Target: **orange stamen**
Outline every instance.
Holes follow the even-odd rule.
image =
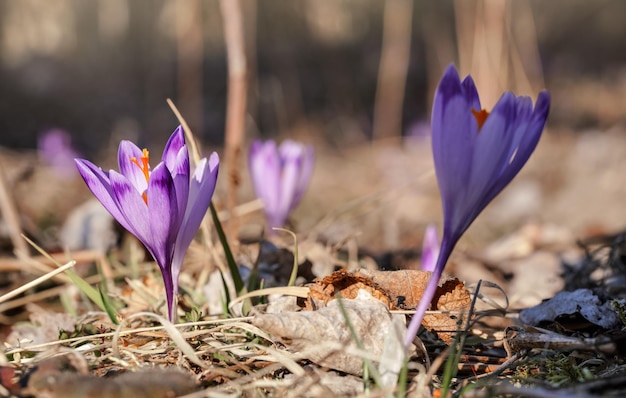
[[[141,171],[142,171],[147,182],[149,181],[150,174],[149,171],[149,152],[147,149],[143,149],[141,159],[141,165],[136,157],[130,157],[130,161],[139,167]],[[145,191],[142,196],[146,204],[148,203],[147,194]]]
[[[486,120],[489,115],[488,111],[484,109],[477,111],[473,109],[471,111],[477,121],[479,130],[481,129]]]

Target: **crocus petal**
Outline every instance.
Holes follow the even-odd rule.
[[[295,208],[300,202],[307,188],[312,177],[315,159],[314,151],[313,147],[309,145],[305,145],[303,149],[302,158],[302,163],[301,167],[300,174],[297,184],[296,189],[292,203],[291,209]]]
[[[176,159],[172,165],[172,169],[168,168],[173,179],[176,193],[179,214],[184,215],[188,202],[190,179],[190,168],[188,152],[186,146],[183,146],[179,151]]]
[[[462,91],[469,108],[478,111],[482,109],[480,100],[478,92],[476,87],[474,81],[471,76],[467,76],[461,84],[462,86]],[[446,74],[450,73],[448,79],[452,79],[459,80],[458,74],[453,66],[449,66]]]
[[[178,126],[172,134],[169,139],[163,151],[162,160],[166,165],[169,170],[173,170],[180,151],[185,145],[184,131],[182,126]]]
[[[269,224],[272,226],[281,225],[286,215],[279,214],[279,210],[277,206],[280,190],[280,184],[281,166],[278,151],[274,141],[261,142],[257,140],[252,143],[249,155],[249,165],[253,183],[256,194],[264,203],[264,210],[268,217]]]
[[[444,207],[444,214],[453,214],[457,210],[453,204],[463,202],[464,187],[470,178],[472,157],[478,132],[478,127],[475,119],[462,96],[456,95],[450,99],[441,94],[436,95],[433,107],[432,128],[432,139],[433,155],[437,178]]]
[[[282,221],[278,224],[270,226],[274,227],[280,227],[285,221],[290,211],[294,207],[293,203],[298,187],[300,177],[303,165],[303,146],[290,140],[286,140],[279,146],[279,154],[281,161],[281,177],[279,195],[277,205],[277,213],[281,215]]]
[[[143,154],[142,150],[133,143],[126,140],[120,141],[118,152],[118,162],[120,173],[125,176],[140,194],[144,193],[147,188],[148,184],[146,177],[143,170],[138,165],[131,161],[132,157],[141,164],[141,158]]]
[[[124,223],[121,224],[147,246],[151,244],[148,208],[141,195],[126,177],[112,169],[109,173],[110,180],[115,202],[124,219]],[[149,251],[152,248],[148,247]]]
[[[174,189],[174,184],[170,173],[164,163],[159,163],[152,172],[147,191],[150,234],[150,244],[153,256],[161,268],[169,268],[171,261],[171,255],[182,216],[178,214],[178,207],[176,201],[176,193]]]
[[[121,212],[115,199],[115,194],[112,189],[108,174],[92,163],[86,160],[80,159],[75,159],[78,170],[88,187],[94,195],[102,204],[109,213],[126,229],[131,231],[131,227],[126,218]]]
[[[505,182],[500,178],[503,170],[508,166],[510,148],[514,138],[515,100],[513,95],[509,93],[503,96],[485,122],[481,130],[477,135],[475,149],[473,154],[469,154],[472,158],[470,179],[463,184],[467,190],[460,203],[454,204],[457,219],[451,222],[462,233],[489,202],[486,197],[494,187],[499,187],[502,183],[506,185],[509,181]]]
[[[176,240],[172,262],[172,269],[173,279],[176,281],[181,268],[183,259],[188,248],[197,232],[210,204],[215,189],[219,167],[219,156],[214,152],[209,159],[203,158],[197,165],[189,187],[189,197],[182,223]]]
[[[534,109],[524,132],[517,133],[521,136],[516,147],[517,152],[511,162],[511,164],[507,172],[509,174],[506,178],[512,179],[521,169],[528,159],[536,147],[538,143],[547,120],[550,107],[550,97],[548,91],[542,91],[539,95]]]

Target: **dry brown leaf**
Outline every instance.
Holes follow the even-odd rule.
[[[305,301],[304,308],[308,310],[316,309],[315,301],[320,301],[327,304],[339,294],[344,298],[349,299],[353,299],[357,297],[359,290],[364,290],[383,303],[390,309],[395,308],[383,289],[380,289],[369,277],[357,275],[344,270],[339,270],[321,279],[316,279],[314,284],[310,285],[309,300]]]
[[[382,271],[361,269],[355,273],[359,276],[367,278],[373,283],[385,292],[386,295],[391,298],[395,309],[415,309],[419,303],[430,277],[431,272],[418,270]]]
[[[337,300],[333,300],[324,308],[314,311],[291,312],[276,314],[263,314],[252,319],[252,324],[268,332],[293,351],[300,352],[306,351],[306,357],[315,363],[351,374],[362,375],[363,365],[362,357],[347,353],[346,348],[357,349],[354,343]],[[366,292],[361,290],[355,299],[346,299],[342,301],[351,323],[366,352],[377,358],[381,355],[386,334],[391,330],[391,316],[386,305]]]
[[[305,302],[304,308],[310,310],[316,308],[315,302],[319,301],[328,304],[338,292],[345,298],[354,298],[360,289],[365,290],[392,310],[397,309],[413,309],[417,307],[430,277],[431,272],[414,270],[382,271],[360,270],[353,274],[341,269],[324,278],[316,280],[314,285],[310,286],[309,300]],[[440,283],[431,305],[431,310],[443,311],[443,314],[429,314],[424,317],[423,325],[434,332],[448,344],[456,333],[459,316],[456,312],[467,312],[471,302],[471,297],[463,283],[456,279],[441,278]]]
[[[471,297],[469,291],[465,288],[463,283],[456,279],[451,279],[446,281],[438,288],[433,301],[436,305],[432,310],[442,311],[442,313],[426,314],[422,322],[423,326],[433,331],[445,342],[450,344],[460,326],[458,324],[463,315],[457,313],[467,313],[471,303]]]

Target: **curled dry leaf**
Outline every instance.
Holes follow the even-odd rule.
[[[355,298],[360,290],[365,290],[392,310],[400,309],[405,310],[416,308],[423,294],[431,274],[430,272],[416,270],[382,271],[359,270],[354,274],[341,269],[322,279],[318,279],[310,287],[309,299],[304,302],[304,308],[310,310],[317,308],[320,304],[327,304],[333,300],[338,293],[345,298]],[[442,311],[442,314],[429,314],[424,317],[423,326],[437,333],[445,342],[449,343],[458,329],[459,312],[467,312],[471,303],[471,297],[463,283],[456,279],[451,279],[443,277],[440,281],[440,285],[432,301],[431,310]]]
[[[464,325],[458,325],[468,311],[471,304],[471,297],[469,291],[465,288],[463,283],[456,279],[449,279],[439,286],[437,291],[433,300],[434,306],[430,308],[437,311],[441,311],[441,313],[426,314],[422,322],[425,327],[433,331],[445,342],[449,345],[453,340],[456,333]]]
[[[595,325],[605,329],[613,329],[619,327],[621,323],[618,315],[611,305],[610,301],[604,300],[599,297],[590,289],[579,289],[569,292],[560,292],[552,298],[543,302],[536,306],[524,310],[520,312],[519,317],[520,321],[528,325],[536,326],[546,323],[558,322],[564,327],[571,330],[587,328],[591,325]],[[617,301],[622,305],[626,304],[626,300],[621,300]]]
[[[316,279],[314,284],[309,286],[309,300],[305,301],[304,308],[308,310],[314,310],[317,306],[317,301],[327,304],[338,295],[346,299],[353,299],[357,297],[359,291],[363,290],[386,305],[390,310],[395,308],[385,291],[374,283],[371,278],[351,273],[345,270],[339,270],[326,277],[320,279]]]
[[[430,277],[432,272],[417,270],[382,271],[360,270],[356,274],[362,277],[367,278],[376,286],[383,290],[391,299],[394,304],[394,309],[415,309],[419,303]]]
[[[275,314],[265,314],[254,317],[251,321],[254,325],[268,332],[291,350],[297,352],[306,352],[306,358],[317,364],[355,375],[362,375],[363,361],[360,356],[348,353],[357,348],[337,300],[332,300],[327,307],[314,311],[290,312]],[[379,358],[382,352],[385,336],[391,328],[392,317],[386,305],[362,289],[354,299],[344,299],[342,302],[354,329],[366,352],[374,358]]]

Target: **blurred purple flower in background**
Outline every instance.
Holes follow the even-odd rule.
[[[263,142],[255,139],[251,146],[249,154],[249,164],[252,181],[257,197],[263,201],[265,213],[267,217],[270,231],[274,227],[282,227],[285,223],[289,214],[299,203],[309,183],[313,171],[314,159],[314,151],[312,146],[303,144],[290,140],[285,140],[278,148],[273,140]]]
[[[453,249],[461,236],[485,207],[517,174],[529,158],[539,141],[549,112],[550,98],[546,90],[540,93],[534,108],[531,99],[527,97],[517,97],[510,92],[505,92],[490,113],[482,109],[477,90],[470,75],[461,81],[455,68],[451,65],[446,70],[435,93],[431,120],[432,130],[432,146],[435,168],[443,206],[444,228],[439,256],[430,279],[406,333],[404,344],[408,347],[417,333],[425,312],[430,305],[443,270]]]
[[[39,136],[37,145],[39,157],[45,164],[53,169],[55,174],[63,178],[71,178],[77,175],[73,159],[81,155],[72,147],[72,142],[70,134],[66,131],[58,128],[43,131]]]
[[[204,158],[199,162],[193,174],[190,174],[189,154],[185,143],[183,128],[179,126],[171,136],[164,149],[161,161],[152,169],[149,163],[149,152],[145,149],[141,150],[133,143],[125,140],[120,143],[118,153],[119,172],[112,170],[106,172],[87,160],[74,159],[79,171],[91,191],[102,204],[120,224],[144,244],[160,267],[165,285],[169,319],[173,321],[177,318],[174,300],[178,290],[178,279],[186,251],[191,243],[210,204],[216,183],[219,165],[218,155],[214,152],[208,159]]]
[[[440,248],[440,244],[437,233],[437,230],[434,224],[429,224],[426,229],[422,246],[421,261],[421,270],[430,272],[434,271],[439,254]]]

